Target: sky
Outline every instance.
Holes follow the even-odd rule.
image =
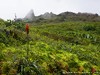
[[[15,16],[15,12],[17,16],[17,18],[24,18],[28,12],[32,9],[33,9],[35,16],[37,16],[41,14],[44,14],[46,12],[52,12],[56,14],[60,14],[59,13],[68,11],[77,13],[80,12],[94,13],[94,14],[96,13],[100,15],[100,0],[0,0],[0,18],[5,19],[3,20],[11,19],[13,20]]]

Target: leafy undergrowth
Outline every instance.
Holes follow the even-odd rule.
[[[98,22],[65,22],[63,23],[46,24],[38,25],[31,25],[30,28],[30,32],[29,37],[26,37],[26,35],[24,31],[17,29],[16,28],[16,36],[18,37],[14,37],[15,35],[8,35],[8,37],[4,31],[3,33],[3,29],[0,33],[0,74],[9,75],[51,75],[66,75],[67,72],[91,72],[92,67],[93,68],[98,72],[100,72],[100,30],[100,23]],[[11,31],[15,32],[14,29]],[[14,27],[12,26],[11,26],[12,28]],[[100,74],[95,74],[98,75]]]

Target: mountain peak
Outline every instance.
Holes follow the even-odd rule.
[[[33,9],[31,9],[27,15],[26,15],[24,19],[31,20],[31,21],[35,20],[35,17]]]
[[[49,19],[55,17],[55,16],[56,15],[51,12],[47,12],[42,15],[40,16],[45,19]]]

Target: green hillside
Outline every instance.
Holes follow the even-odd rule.
[[[30,29],[28,37],[27,36],[25,30],[25,23],[21,22],[17,22],[7,21],[0,20],[0,75],[2,74],[3,75],[67,75],[67,72],[90,72],[93,67],[98,73],[93,75],[99,75],[100,73],[100,22],[71,22],[51,23],[30,23]],[[10,33],[8,34],[7,35],[7,30]],[[80,73],[80,75],[84,75],[86,74],[82,74]],[[74,74],[75,73],[71,74],[74,75]]]

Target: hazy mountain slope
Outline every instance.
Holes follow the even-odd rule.
[[[34,10],[30,10],[28,14],[25,16],[24,20],[34,21],[36,19],[33,11]]]
[[[68,12],[63,12],[59,14],[58,15],[51,12],[47,12],[38,16],[35,16],[34,12],[32,11],[34,10],[30,10],[28,14],[27,14],[23,20],[28,21],[38,21],[39,20],[41,22],[40,20],[53,20],[54,22],[59,21],[57,22],[64,21],[100,21],[100,16],[97,14],[87,13],[83,13],[79,12],[79,13],[70,12],[66,11]]]

